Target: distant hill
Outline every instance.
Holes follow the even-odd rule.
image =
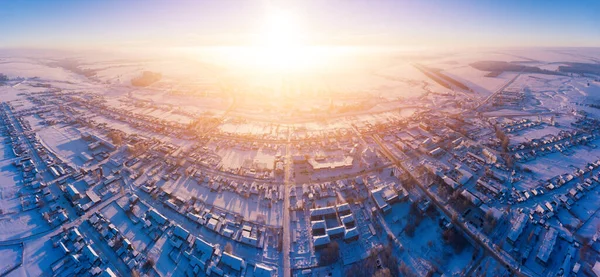
[[[580,63],[566,63],[565,62],[566,66],[559,66],[558,69],[561,72],[570,73],[585,74],[589,74],[600,75],[600,64]]]
[[[470,64],[472,67],[482,71],[486,71],[498,73],[509,71],[516,72],[532,73],[536,73],[556,75],[563,75],[554,71],[540,69],[539,67],[531,66],[527,66],[516,63],[511,63],[503,61],[479,61]]]

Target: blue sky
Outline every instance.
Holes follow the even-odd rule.
[[[363,1],[350,0],[344,1],[321,0],[317,1],[256,1],[246,0],[232,1],[224,0],[195,1],[85,0],[81,1],[67,0],[14,1],[0,0],[0,47],[36,47],[40,48],[112,46],[180,46],[233,45],[242,43],[258,29],[268,7],[274,6],[298,15],[314,44],[417,46],[444,45],[479,47],[502,46],[600,46],[600,1],[520,1],[460,0],[450,1],[436,0],[414,1],[405,0]]]

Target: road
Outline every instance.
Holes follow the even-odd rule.
[[[286,152],[284,166],[285,166],[284,173],[284,191],[283,214],[283,220],[282,224],[283,232],[283,248],[282,246],[283,254],[283,277],[291,277],[291,266],[290,255],[291,247],[290,220],[290,202],[289,198],[291,185],[293,185],[291,180],[292,176],[291,167],[292,160],[291,155],[291,146],[290,137],[288,131],[288,141],[286,145]]]
[[[440,202],[436,196],[428,190],[426,186],[421,183],[421,181],[414,176],[411,171],[405,169],[403,165],[391,152],[378,136],[372,136],[381,149],[382,153],[402,169],[408,174],[435,205],[450,218],[457,218],[454,222],[455,226],[459,226],[461,231],[491,254],[494,259],[504,266],[510,269],[511,272],[518,276],[534,276],[534,274],[525,268],[521,268],[517,262],[501,248],[496,249],[495,245],[482,235],[482,233],[474,228],[469,228],[460,214],[449,207]]]
[[[503,86],[497,90],[480,103],[473,109],[474,111],[478,110],[481,106],[485,105],[489,100],[493,99],[496,95],[500,93],[509,86],[520,76],[522,72],[519,72],[517,75]]]

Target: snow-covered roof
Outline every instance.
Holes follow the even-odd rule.
[[[90,245],[88,245],[84,248],[83,253],[88,260],[93,261],[94,261],[99,258],[98,254],[96,253]]]
[[[266,265],[258,263],[257,263],[254,270],[254,276],[259,277],[270,277],[274,275],[274,269],[266,266]]]
[[[592,269],[592,270],[597,277],[600,277],[600,262],[598,261],[596,261]]]
[[[186,240],[189,235],[189,231],[188,231],[179,225],[176,225],[173,231],[173,234],[178,237],[184,240]]]
[[[507,237],[510,241],[515,242],[521,234],[527,222],[527,218],[525,214],[524,213],[520,213],[517,217],[514,224],[511,227],[511,229]]]
[[[345,231],[345,227],[343,226],[338,226],[326,230],[327,234],[331,236],[344,233]]]
[[[107,267],[106,270],[105,270],[98,276],[103,277],[117,277],[117,276],[112,270],[112,269]]]
[[[72,185],[74,184],[69,184],[66,189],[70,196],[72,197],[74,196],[79,195],[79,191]]]
[[[538,259],[545,263],[547,262],[549,257],[552,252],[558,233],[555,228],[551,228],[546,233],[542,242],[542,243],[539,248],[537,256]]]
[[[325,245],[329,243],[330,243],[330,239],[328,235],[324,235],[322,236],[317,236],[313,237],[313,244],[316,246],[320,246]]]
[[[355,221],[354,216],[351,214],[348,215],[340,217],[341,221],[345,224],[350,223]]]
[[[221,258],[221,262],[226,265],[233,269],[233,270],[240,271],[245,267],[245,263],[243,259],[234,255],[224,252]]]
[[[311,223],[312,227],[313,230],[318,229],[324,229],[326,228],[326,224],[324,220],[320,220],[316,221],[312,221]]]
[[[349,211],[350,207],[348,203],[343,203],[345,204],[341,204],[337,206],[338,213],[339,212]]]
[[[167,218],[154,209],[150,209],[148,212],[148,215],[154,220],[161,225],[166,223],[167,222]]]
[[[326,207],[311,209],[310,211],[310,215],[311,217],[318,216],[323,216],[337,213],[334,207],[328,206],[330,207]]]
[[[348,229],[345,230],[344,239],[350,239],[358,236],[359,234],[359,232],[357,228],[355,226],[354,228]]]

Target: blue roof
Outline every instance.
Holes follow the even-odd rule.
[[[161,225],[166,223],[167,222],[167,218],[161,214],[159,213],[154,209],[150,209],[148,212],[148,215],[157,222]]]
[[[187,239],[189,235],[189,231],[188,231],[179,225],[176,225],[175,229],[173,230],[173,234],[178,237],[184,240],[186,240]]]
[[[228,253],[224,252],[220,261],[234,270],[238,271],[242,271],[241,270],[244,264],[244,260],[241,258]]]

